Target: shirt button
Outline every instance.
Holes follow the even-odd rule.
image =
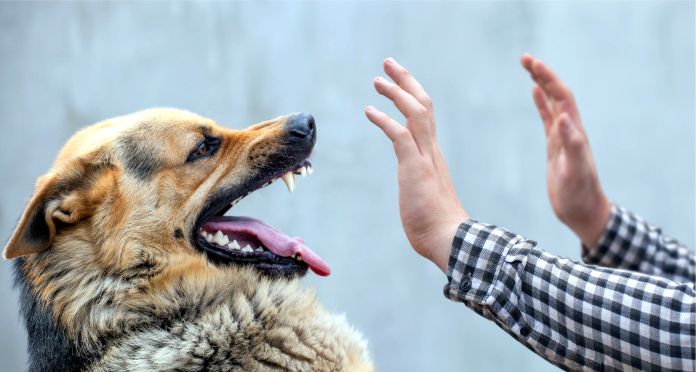
[[[460,289],[462,292],[466,292],[470,290],[471,288],[471,284],[472,276],[471,272],[465,272],[463,276],[462,280],[460,284]]]

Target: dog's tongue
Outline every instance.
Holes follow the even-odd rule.
[[[228,216],[222,216],[213,218],[204,224],[205,230],[212,231],[220,230],[227,233],[232,233],[237,232],[251,234],[257,237],[260,242],[274,254],[285,257],[289,257],[299,254],[304,262],[308,264],[312,271],[321,276],[328,276],[330,273],[330,267],[298,237],[289,237],[280,231],[260,220],[248,217]]]

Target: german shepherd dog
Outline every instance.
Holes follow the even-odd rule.
[[[328,371],[372,371],[363,337],[340,316],[330,314],[317,303],[314,292],[301,287],[298,280],[310,268],[319,275],[329,275],[329,267],[299,238],[291,238],[256,218],[224,216],[242,197],[281,178],[292,192],[295,174],[312,173],[308,159],[316,139],[315,120],[308,114],[293,114],[260,123],[241,131],[225,129],[209,119],[177,109],[152,109],[100,122],[75,134],[61,151],[49,172],[38,179],[36,189],[3,252],[6,259],[14,259],[16,284],[20,291],[21,311],[28,331],[29,369],[34,371],[105,370],[253,371],[257,370]]]

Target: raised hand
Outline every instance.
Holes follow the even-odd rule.
[[[409,241],[415,251],[432,261],[444,272],[446,272],[451,244],[459,224],[468,218],[456,194],[444,157],[436,140],[435,119],[431,101],[424,89],[405,68],[389,57],[384,62],[384,71],[394,82],[379,77],[374,80],[374,86],[377,92],[391,100],[406,119],[406,127],[370,105],[365,110],[367,118],[381,129],[393,143],[398,162],[399,205],[402,224]]]
[[[521,63],[536,83],[533,89],[533,98],[542,119],[547,140],[547,184],[549,197],[554,211],[558,218],[575,232],[586,247],[591,247],[596,244],[607,223],[611,213],[611,204],[602,190],[590,149],[588,138],[583,128],[579,113],[571,90],[541,61],[525,53],[521,59]]]

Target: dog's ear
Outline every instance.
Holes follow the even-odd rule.
[[[24,211],[9,241],[5,247],[3,254],[6,259],[11,259],[22,256],[39,253],[49,248],[52,244],[58,229],[65,225],[75,224],[91,213],[93,202],[92,196],[87,187],[93,180],[94,167],[87,164],[83,161],[75,161],[69,165],[39,178],[35,192]]]

